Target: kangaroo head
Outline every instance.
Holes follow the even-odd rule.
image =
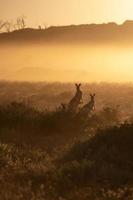
[[[76,82],[75,84],[77,92],[78,91],[80,91],[81,83],[77,84]]]
[[[94,94],[90,94],[91,100],[93,103],[94,101],[94,99],[96,95],[94,92]]]

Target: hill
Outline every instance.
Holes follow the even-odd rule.
[[[123,24],[119,25],[113,22],[105,24],[87,24],[79,25],[59,26],[52,26],[46,29],[37,29],[27,28],[19,30],[16,30],[12,32],[6,33],[1,33],[0,36],[0,43],[5,42],[25,42],[23,41],[42,43],[42,42],[49,43],[101,43],[111,43],[109,42],[132,43],[133,41],[133,22],[132,20],[128,20],[123,23]]]

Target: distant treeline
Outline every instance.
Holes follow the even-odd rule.
[[[24,16],[17,18],[16,22],[17,23],[13,24],[10,22],[5,22],[2,20],[0,20],[0,31],[1,29],[0,38],[0,42],[12,42],[16,41],[19,42],[23,41],[36,42],[45,42],[52,43],[50,42],[59,43],[67,43],[71,42],[76,43],[81,43],[86,44],[86,42],[90,44],[93,43],[108,43],[119,42],[120,44],[124,44],[133,42],[133,21],[125,21],[123,24],[119,25],[113,22],[112,23],[102,24],[88,24],[80,25],[58,26],[53,26],[49,27],[38,25],[38,28],[27,28]]]

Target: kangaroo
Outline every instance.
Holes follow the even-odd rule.
[[[75,84],[76,88],[76,93],[74,97],[72,98],[68,104],[68,110],[72,112],[76,112],[78,108],[79,104],[83,103],[81,102],[82,98],[82,91],[80,90],[81,84],[82,83],[78,84]]]
[[[95,99],[94,101],[95,94],[90,94],[91,99],[89,99],[91,100],[80,109],[79,114],[86,116],[88,116],[91,112],[92,111],[94,110],[95,106]]]

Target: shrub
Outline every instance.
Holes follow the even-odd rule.
[[[65,190],[75,187],[83,187],[87,184],[94,183],[96,184],[99,183],[102,185],[107,185],[111,187],[119,187],[124,186],[129,184],[133,184],[133,173],[132,175],[133,165],[133,124],[123,124],[123,125],[110,128],[103,130],[98,130],[97,134],[89,140],[84,142],[80,142],[76,144],[64,155],[62,159],[58,160],[57,164],[58,166],[57,173],[60,185],[61,188],[63,184],[66,185],[70,184],[67,189],[67,185]]]

